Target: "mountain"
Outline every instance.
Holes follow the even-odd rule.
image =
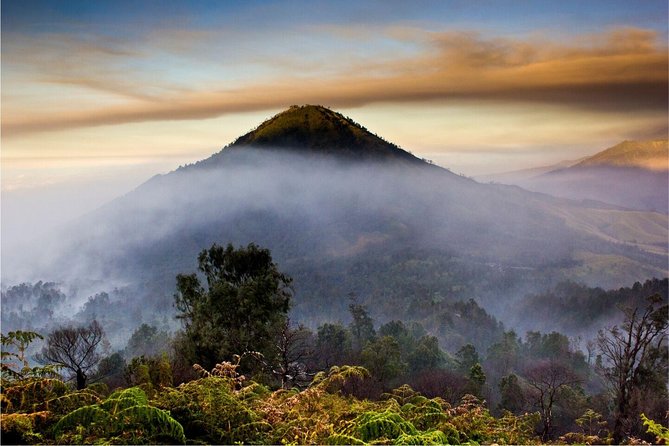
[[[267,150],[286,150],[303,155],[319,157],[336,157],[341,160],[360,161],[368,161],[420,163],[420,160],[409,153],[371,133],[364,127],[348,118],[325,107],[312,105],[298,106],[294,105],[285,111],[264,122],[255,129],[240,137],[227,148],[226,154],[245,147],[251,147]]]
[[[529,292],[538,292],[568,277],[594,285],[617,287],[655,276],[667,275],[667,216],[658,213],[627,211],[599,203],[575,202],[509,186],[481,184],[424,161],[374,135],[344,116],[321,106],[292,107],[265,122],[209,158],[153,178],[130,193],[107,204],[44,243],[10,253],[3,251],[3,283],[57,279],[82,299],[101,291],[109,291],[111,298],[95,298],[108,306],[95,310],[90,300],[85,314],[103,314],[117,331],[134,329],[140,323],[172,320],[175,275],[196,271],[198,253],[214,243],[244,245],[253,242],[270,249],[281,270],[294,277],[293,319],[311,326],[327,321],[346,320],[350,293],[367,305],[378,323],[392,319],[419,320],[447,346],[455,348],[466,341],[483,347],[502,328],[481,306],[502,318],[514,309],[513,303]]]
[[[666,172],[669,168],[669,145],[667,140],[637,141],[625,141],[583,160],[571,167],[578,169],[594,167],[610,167],[633,168],[647,169],[653,171]]]
[[[577,160],[566,160],[553,164],[544,166],[508,171],[476,176],[475,179],[480,182],[492,182],[504,184],[518,184],[519,182],[529,180],[543,174],[557,170],[570,167],[586,159],[585,157]]]
[[[535,175],[520,175],[516,172],[484,179],[501,182],[505,184],[514,184],[530,190],[577,200],[596,200],[627,209],[661,212],[667,214],[669,206],[669,147],[666,139],[646,141],[625,141],[577,162],[564,166],[556,166],[548,171],[539,172]]]

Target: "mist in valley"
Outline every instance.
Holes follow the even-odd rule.
[[[669,193],[667,187],[669,180],[669,171],[665,170],[656,171],[633,167],[598,166],[585,168],[557,170],[543,175],[514,182],[526,188],[556,196],[579,200],[585,199],[596,200],[626,209],[634,209],[668,214]]]
[[[200,384],[195,371],[230,365],[269,387],[306,387],[318,371],[348,370],[344,364],[364,367],[372,377],[344,391],[369,401],[382,401],[388,390],[404,384],[428,398],[440,397],[454,407],[469,398],[479,398],[494,416],[525,416],[540,404],[533,386],[549,373],[563,373],[576,384],[555,402],[558,426],[544,431],[536,421],[548,419],[543,411],[524,428],[528,435],[555,435],[578,430],[578,417],[589,407],[611,418],[604,378],[599,375],[601,331],[624,323],[624,308],[646,308],[650,295],[667,302],[666,246],[658,243],[666,233],[666,214],[622,210],[608,205],[557,198],[511,186],[482,184],[412,157],[360,159],[317,152],[231,146],[203,161],[151,178],[139,187],[37,240],[2,250],[2,311],[3,343],[26,330],[46,335],[24,351],[37,371],[56,334],[76,330],[103,335],[96,351],[98,363],[82,375],[74,369],[58,371],[62,380],[111,388],[135,385],[158,393]],[[215,282],[202,266],[202,259],[229,243],[238,254],[257,250],[250,243],[269,250],[278,270],[293,279],[288,288],[289,312],[270,315],[282,324],[272,328],[270,345],[254,334],[250,339],[259,346],[235,347],[248,333],[231,334],[238,326],[219,322],[242,308],[253,311],[263,299],[248,301],[267,279],[251,278],[238,295],[232,284]],[[638,408],[658,419],[667,400],[651,382]],[[196,322],[182,302],[191,293],[200,294],[205,320]],[[195,273],[199,281],[189,291],[183,287],[185,275]],[[247,327],[269,326],[254,319]],[[636,241],[627,240],[633,227]],[[232,294],[215,294],[232,287]]]
[[[120,345],[143,321],[173,331],[180,328],[174,317],[173,298],[176,274],[196,272],[198,252],[214,244],[244,246],[252,242],[269,249],[280,269],[294,278],[292,318],[312,328],[326,322],[347,321],[350,294],[364,303],[379,324],[398,318],[419,321],[451,351],[473,341],[483,349],[491,340],[490,332],[500,332],[493,322],[479,326],[473,322],[477,308],[455,308],[469,301],[519,333],[557,326],[537,317],[524,318],[527,295],[545,292],[566,279],[607,288],[626,286],[666,273],[665,257],[628,244],[608,242],[591,231],[579,230],[587,222],[585,205],[505,186],[483,185],[433,165],[411,161],[358,161],[280,150],[243,148],[228,148],[206,160],[152,178],[137,189],[76,220],[66,228],[27,244],[2,249],[3,327],[20,327],[21,311],[29,314],[38,307],[15,309],[7,295],[15,284],[56,283],[47,287],[64,294],[48,304],[54,313],[48,318],[36,317],[31,326],[69,320],[101,319],[113,344]],[[605,274],[608,265],[593,269],[577,255],[582,252],[628,262],[633,280]],[[574,336],[595,332],[599,327],[571,329]],[[651,227],[648,232],[657,235],[657,228]]]

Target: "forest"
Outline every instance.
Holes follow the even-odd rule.
[[[454,302],[441,309],[452,327],[479,322],[481,326],[461,330],[458,337],[436,331],[437,320],[427,326],[416,320],[392,320],[376,323],[369,308],[353,293],[347,296],[348,322],[328,321],[312,329],[294,320],[292,279],[273,261],[270,251],[254,244],[241,247],[213,245],[198,254],[199,272],[177,275],[174,302],[180,331],[141,322],[121,349],[105,335],[114,329],[114,320],[103,313],[109,295],[96,295],[83,305],[86,323],[51,326],[47,332],[35,332],[30,322],[38,312],[43,320],[64,297],[52,284],[25,284],[3,294],[3,313],[13,315],[12,330],[2,334],[1,425],[4,444],[236,444],[665,444],[669,439],[668,423],[667,280],[653,280],[609,292],[566,282],[547,292],[527,296],[521,307],[525,318],[555,319],[555,330],[517,332],[503,328],[473,301]],[[596,323],[591,339],[569,336],[557,330]],[[35,302],[28,299],[38,287],[40,292]],[[488,327],[483,337],[475,338],[481,327]]]

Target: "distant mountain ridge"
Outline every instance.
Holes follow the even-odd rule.
[[[505,184],[516,184],[517,181],[526,180],[533,178],[546,173],[570,167],[586,159],[585,157],[575,160],[565,160],[549,165],[522,169],[510,171],[506,171],[483,175],[478,175],[474,177],[477,181],[484,182],[495,182]]]
[[[662,140],[638,141],[624,141],[614,146],[600,152],[570,167],[577,168],[609,166],[640,168],[658,171],[664,171],[669,170],[669,142],[666,138]]]
[[[586,158],[571,163],[567,162],[548,167],[496,174],[478,178],[482,180],[517,185],[529,190],[577,200],[594,200],[625,208],[646,211],[669,212],[669,145],[667,139],[643,141],[625,141]]]

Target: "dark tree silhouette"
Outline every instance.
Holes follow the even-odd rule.
[[[103,329],[95,319],[90,325],[77,327],[71,326],[58,329],[48,335],[45,348],[35,357],[41,364],[55,364],[74,373],[78,390],[85,388],[88,377],[88,372],[96,366],[101,359],[98,349],[104,337]]]
[[[335,365],[341,365],[350,363],[352,355],[352,337],[349,330],[340,324],[326,323],[318,327],[316,343],[316,357],[319,367],[326,370]]]
[[[289,307],[291,294],[290,288],[291,278],[279,272],[277,266],[273,261],[269,250],[261,248],[254,244],[236,249],[230,244],[225,248],[214,244],[210,249],[201,251],[198,258],[200,271],[206,276],[207,288],[202,286],[196,274],[177,276],[176,306],[179,311],[178,318],[183,320],[185,327],[185,338],[193,355],[190,359],[198,362],[206,369],[212,368],[221,361],[231,361],[234,355],[242,355],[247,352],[257,351],[266,357],[273,357],[275,353],[274,339],[284,325]]]
[[[294,386],[305,386],[310,383],[315,374],[309,365],[314,354],[314,337],[312,331],[301,325],[295,327],[291,326],[290,321],[287,317],[275,341],[275,355],[271,357],[266,357],[256,352],[249,352],[255,359],[260,362],[265,370],[280,380],[281,388],[288,389]]]
[[[534,400],[540,410],[542,425],[542,440],[546,441],[550,438],[553,427],[553,408],[560,390],[568,386],[572,386],[578,384],[581,380],[570,368],[554,360],[544,360],[530,367],[526,372],[526,378],[528,383],[534,390]]]
[[[349,296],[351,301],[349,305],[349,310],[352,317],[352,321],[349,328],[353,339],[353,347],[354,351],[358,352],[362,351],[367,343],[372,341],[375,339],[376,335],[372,318],[369,315],[366,307],[358,303],[355,294],[351,293]]]
[[[597,341],[602,357],[598,370],[608,384],[614,396],[615,408],[613,434],[614,443],[619,444],[629,435],[632,419],[638,418],[638,414],[633,412],[633,401],[639,398],[633,398],[635,391],[642,389],[651,374],[663,373],[666,380],[666,369],[662,371],[663,367],[657,367],[664,362],[666,367],[668,315],[669,308],[658,293],[648,297],[648,305],[643,309],[637,307],[624,309],[625,319],[620,327],[616,326],[599,332]]]

